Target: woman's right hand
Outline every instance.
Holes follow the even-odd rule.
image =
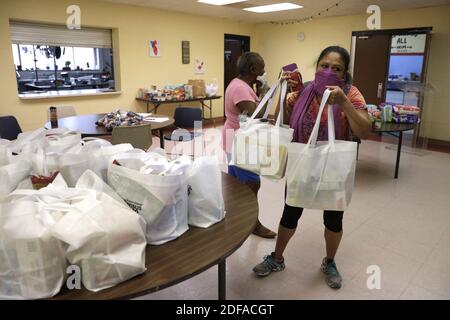
[[[281,81],[287,81],[288,90],[291,91],[298,86],[299,82],[292,79],[291,74],[290,72],[283,71],[281,74]]]

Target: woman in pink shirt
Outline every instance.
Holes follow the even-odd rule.
[[[260,101],[252,86],[257,84],[257,91],[261,90],[261,83],[257,81],[258,76],[262,76],[265,72],[264,70],[265,64],[263,59],[258,53],[250,52],[245,52],[238,60],[237,66],[239,72],[239,76],[232,80],[228,86],[225,93],[225,110],[226,120],[223,131],[223,139],[224,149],[227,154],[229,160],[231,156],[232,144],[235,132],[239,127],[239,118],[242,114],[251,116]],[[260,177],[253,173],[234,166],[228,166],[228,173],[249,186],[256,196],[260,187]],[[267,238],[274,238],[276,233],[263,226],[259,220],[253,232],[256,235]]]

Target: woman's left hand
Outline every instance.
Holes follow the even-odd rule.
[[[342,105],[345,101],[346,101],[347,97],[343,91],[339,86],[326,86],[326,88],[331,90],[331,93],[328,100],[328,103],[333,105],[336,104]]]

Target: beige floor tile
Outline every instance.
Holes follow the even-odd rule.
[[[373,290],[366,289],[361,289],[352,283],[351,282],[347,283],[344,282],[342,287],[338,290],[336,295],[331,299],[334,300],[379,300],[382,298],[371,291]]]
[[[414,285],[409,285],[406,289],[401,296],[400,299],[405,300],[445,300],[446,298],[439,295],[434,294],[425,289],[422,288]]]
[[[394,240],[390,241],[387,245],[386,248],[407,258],[420,262],[425,262],[427,261],[435,246],[433,243],[427,242],[422,241],[423,238],[417,237],[413,234],[409,233],[410,234],[396,236]]]
[[[357,275],[351,282],[359,288],[363,290],[368,290],[367,281],[372,275],[367,272],[370,265],[378,266],[381,273],[381,288],[379,289],[369,290],[374,294],[383,299],[399,299],[401,295],[420,268],[421,267],[421,263],[404,257],[400,255],[385,249],[376,259],[372,260],[371,264],[366,266],[365,272]]]
[[[420,269],[415,275],[411,282],[412,285],[415,285],[425,289],[433,294],[439,295],[447,299],[450,299],[450,288],[449,290],[450,282],[450,273],[448,268],[444,268],[440,267],[432,266],[425,264]]]
[[[450,270],[447,269],[450,264],[450,248],[449,244],[450,236],[444,235],[438,243],[434,248],[428,257],[425,262],[425,266],[429,266],[434,268],[440,270],[445,273],[446,272],[450,274]]]

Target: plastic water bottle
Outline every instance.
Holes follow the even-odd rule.
[[[51,128],[58,128],[57,110],[56,107],[52,106],[48,109],[50,109],[50,116]]]

